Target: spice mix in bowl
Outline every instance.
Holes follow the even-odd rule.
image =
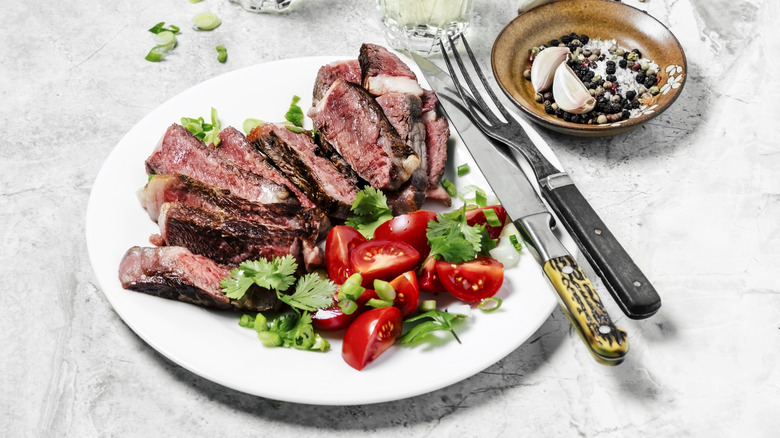
[[[491,58],[494,75],[506,95],[515,102],[532,121],[557,131],[578,136],[606,136],[628,131],[658,115],[674,102],[682,90],[687,69],[685,55],[678,41],[666,27],[647,13],[613,0],[563,0],[540,6],[518,16],[503,29],[494,43]]]

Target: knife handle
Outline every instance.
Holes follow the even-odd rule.
[[[542,194],[552,207],[559,219],[569,231],[587,259],[592,265],[599,276],[620,308],[631,319],[643,319],[653,315],[662,306],[660,297],[650,282],[634,262],[566,174],[562,174],[564,183],[559,185],[551,184],[549,179],[542,186]]]
[[[546,261],[543,267],[546,274],[556,290],[561,307],[568,318],[596,360],[603,364],[616,365],[622,362],[628,350],[628,341],[626,332],[616,327],[611,320],[600,299],[594,287],[572,256],[564,255]]]

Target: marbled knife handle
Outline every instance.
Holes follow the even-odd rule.
[[[592,284],[576,262],[571,256],[567,255],[553,258],[545,262],[543,267],[546,274],[556,290],[561,307],[593,355],[599,362],[609,365],[616,365],[622,362],[628,350],[628,341],[626,332],[616,327],[611,320]]]

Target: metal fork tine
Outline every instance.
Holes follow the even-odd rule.
[[[483,73],[476,58],[471,49],[464,35],[461,34],[460,37],[463,43],[465,49],[477,75],[479,78],[490,98],[505,120],[512,121],[510,114],[505,107],[499,100],[487,82],[486,78]]]
[[[502,124],[502,121],[498,119],[492,110],[482,97],[479,91],[471,77],[451,37],[448,37],[453,56],[457,63],[461,73],[464,78],[473,97],[478,103],[482,113],[493,125],[498,125]],[[453,81],[460,87],[457,80]],[[462,99],[467,100],[463,95]],[[465,44],[465,39],[461,36]],[[453,79],[455,76],[453,73]]]

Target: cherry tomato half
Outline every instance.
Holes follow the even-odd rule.
[[[502,205],[495,205],[494,206],[490,206],[478,208],[466,211],[465,215],[468,225],[472,226],[476,224],[480,224],[485,226],[491,239],[497,239],[502,231],[507,215],[506,211]],[[501,223],[501,226],[492,226],[488,224],[485,216],[484,211],[489,209],[493,209]]]
[[[361,370],[390,347],[400,335],[402,330],[402,318],[401,311],[397,308],[392,306],[368,310],[357,317],[355,321],[348,327],[343,340],[342,355],[345,362],[357,370]]]
[[[428,255],[430,251],[426,234],[427,227],[429,222],[436,219],[436,212],[425,210],[420,210],[397,216],[390,220],[380,225],[374,232],[374,239],[400,241],[404,242],[412,246],[419,252],[421,260],[424,260]]]
[[[471,302],[479,302],[486,298],[491,297],[498,291],[504,280],[503,265],[495,259],[479,255],[474,261],[457,264],[445,262],[438,262],[436,268],[440,281],[447,291],[460,300]]]
[[[407,271],[389,282],[394,289],[396,294],[394,301],[394,306],[398,307],[401,311],[403,319],[413,315],[417,309],[419,302],[419,287],[416,276],[414,271]]]
[[[349,253],[357,246],[367,240],[360,232],[350,226],[334,226],[328,234],[326,239],[325,258],[326,268],[329,278],[336,284],[343,284],[349,276],[355,273],[350,262]]]
[[[360,272],[363,279],[363,287],[372,287],[375,279],[380,279],[388,281],[409,270],[413,269],[419,259],[419,253],[409,244],[397,241],[379,240],[374,239],[360,244],[353,249],[350,255],[350,261],[354,272]]]
[[[440,262],[433,258],[429,258],[422,267],[422,272],[418,274],[418,284],[421,291],[432,293],[436,293],[445,292],[444,287],[439,280],[436,265]]]

